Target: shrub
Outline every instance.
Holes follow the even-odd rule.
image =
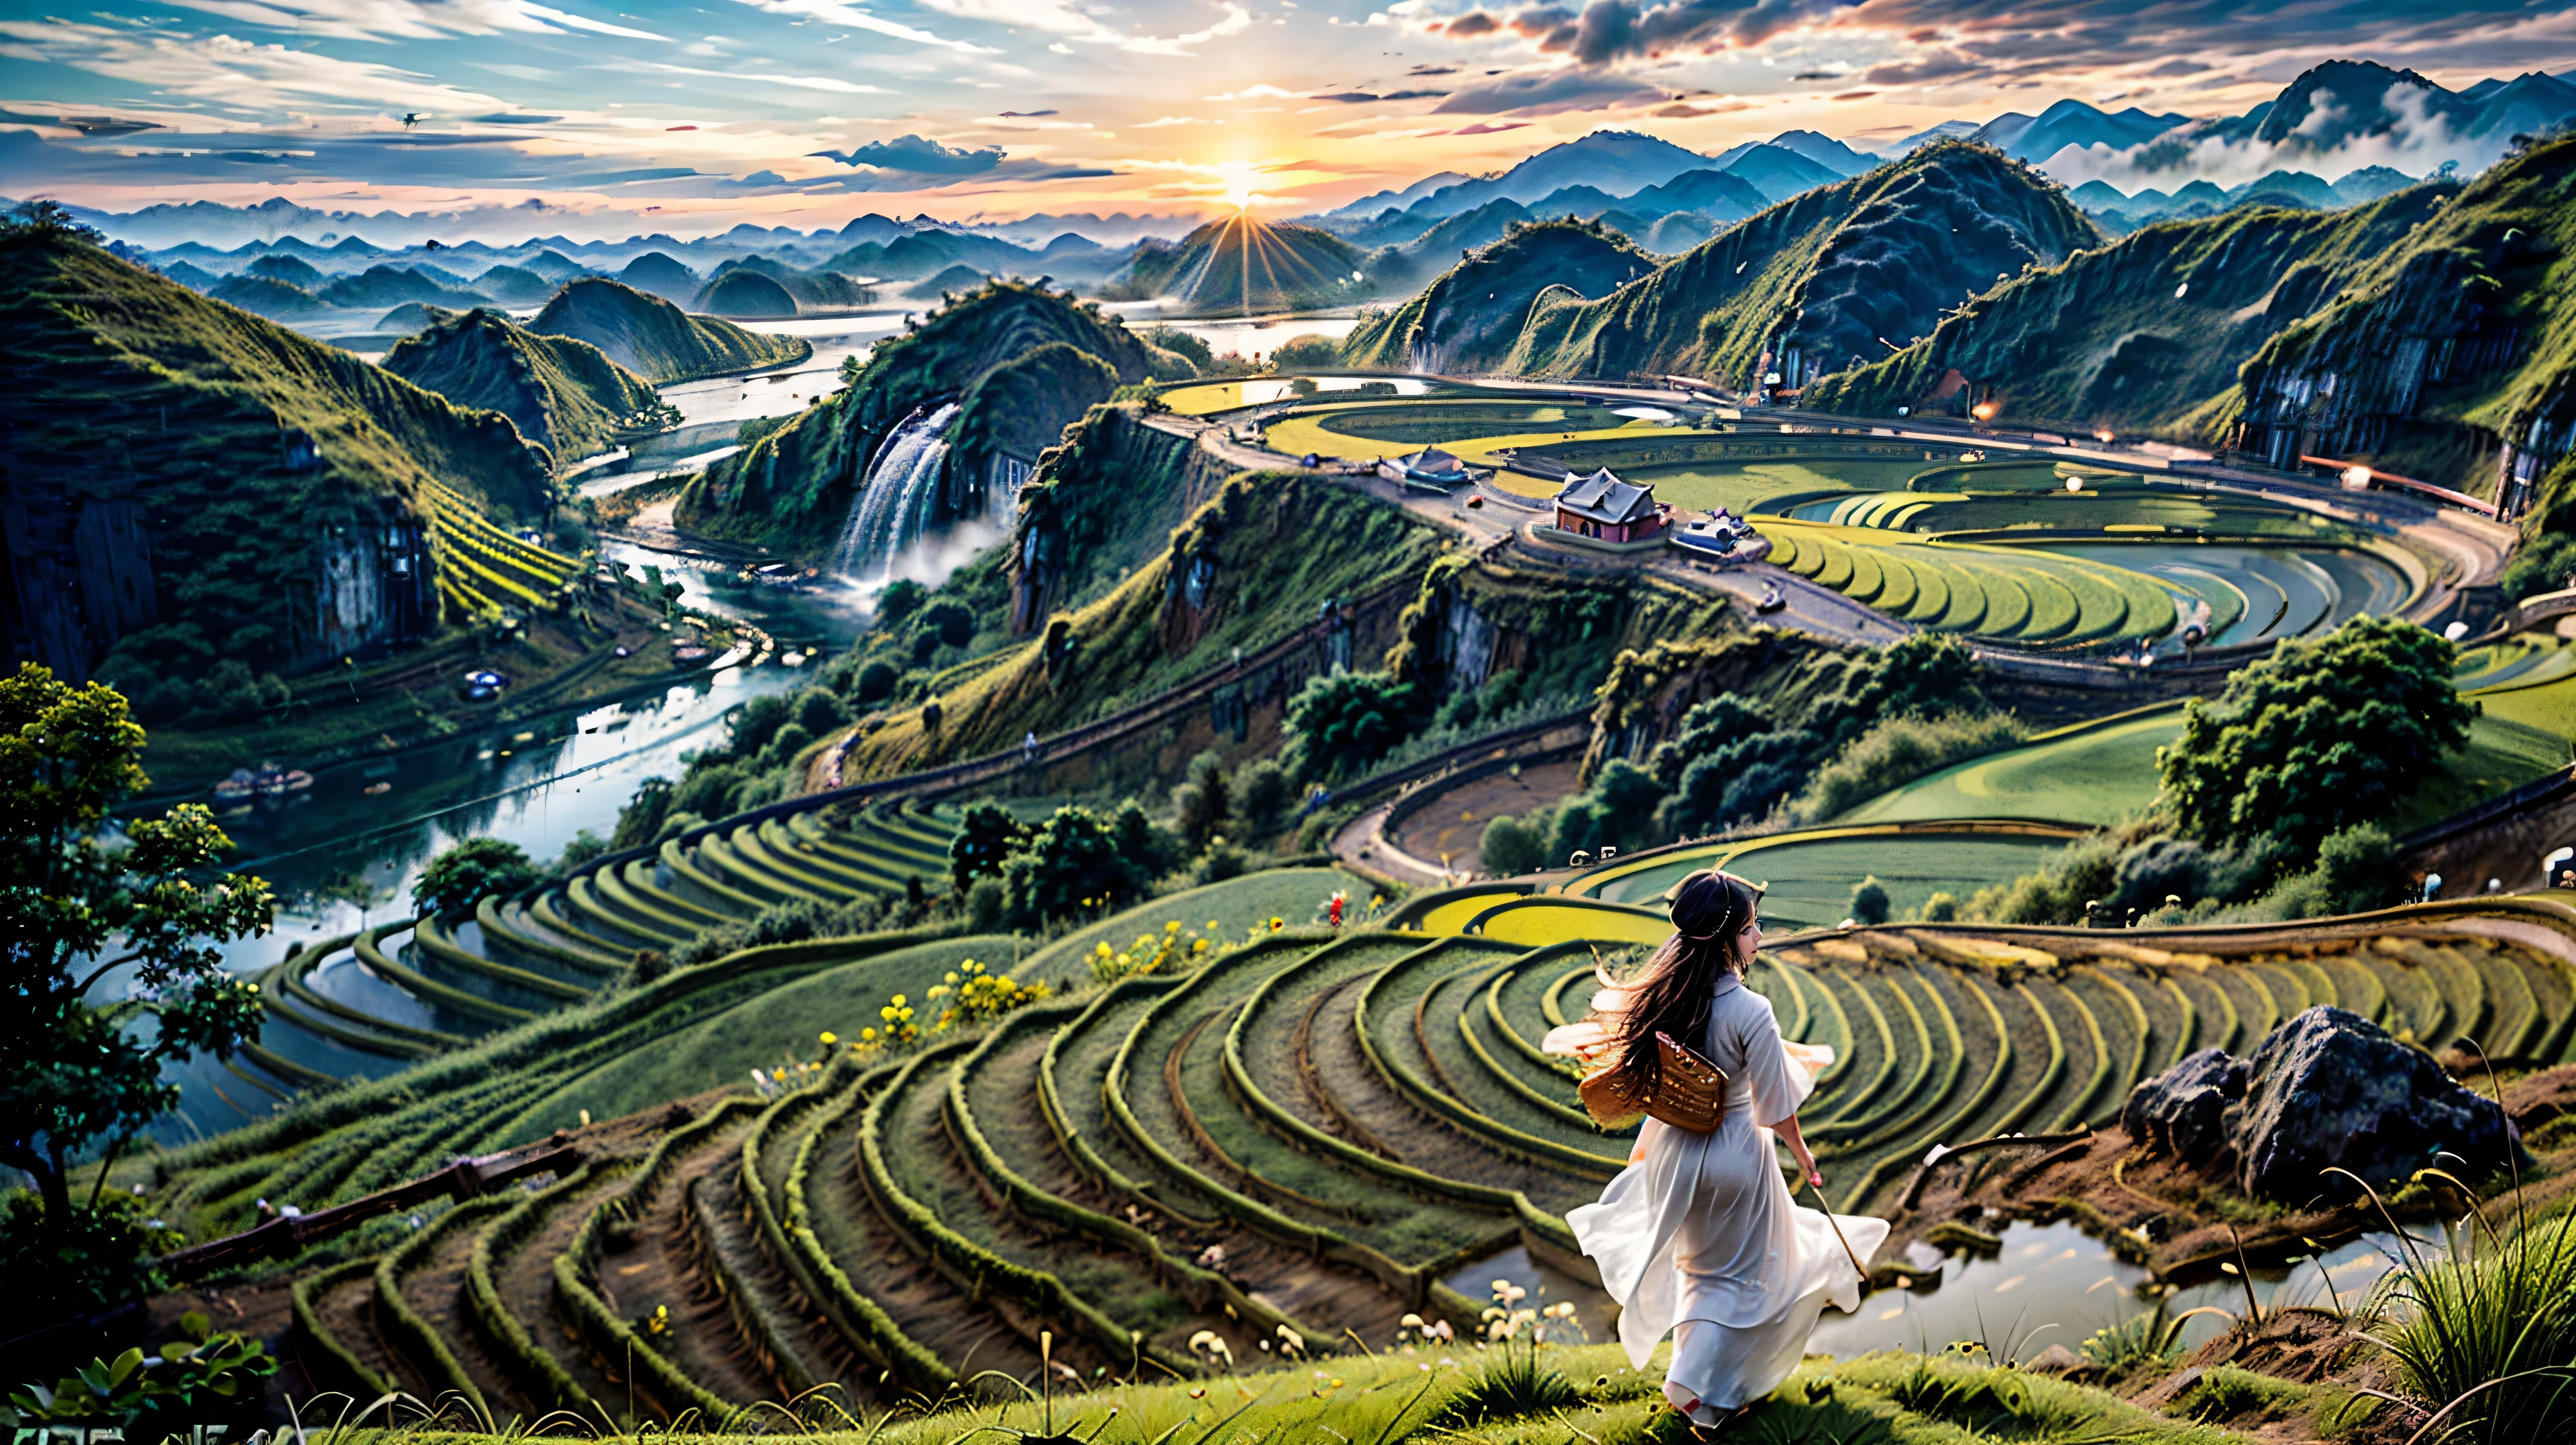
[[[791,705],[786,695],[771,693],[753,698],[732,710],[729,751],[736,759],[757,757],[791,717]]]
[[[627,804],[621,808],[612,841],[613,849],[622,850],[658,841],[663,823],[672,809],[673,785],[666,779],[654,775],[641,781]]]
[[[1888,921],[1891,911],[1890,897],[1883,885],[1873,875],[1867,876],[1852,888],[1848,914],[1855,923],[1865,925],[1883,924]]]
[[[964,892],[975,879],[999,875],[1008,855],[1023,844],[1029,831],[1005,808],[988,800],[977,800],[964,810],[949,849],[952,886]]]
[[[2386,815],[2432,771],[2440,755],[2466,743],[2473,710],[2450,686],[2454,650],[2449,642],[2409,621],[2361,615],[2321,638],[2284,640],[2266,657],[2232,673],[2220,698],[2189,703],[2181,738],[2158,752],[2163,801],[2185,834],[2217,847],[2275,835],[2302,861],[2331,833]]]
[[[1230,808],[1229,785],[1218,754],[1211,750],[1202,752],[1191,759],[1183,781],[1174,786],[1171,793],[1172,824],[1185,844],[1193,851],[1204,850],[1212,839],[1228,824]]]
[[[1243,875],[1251,870],[1253,862],[1252,855],[1246,850],[1219,837],[1198,857],[1191,870],[1188,881],[1190,886],[1196,887],[1229,880]]]
[[[1419,727],[1419,694],[1412,683],[1395,681],[1386,673],[1334,672],[1311,678],[1289,703],[1287,721],[1291,738],[1282,758],[1290,773],[1301,781],[1333,781],[1373,764]]]
[[[1282,371],[1338,368],[1342,361],[1341,345],[1331,338],[1313,333],[1292,338],[1280,344],[1270,356],[1271,369]]]
[[[890,631],[922,607],[929,595],[928,589],[918,581],[906,578],[890,582],[878,596],[876,608],[876,626]]]
[[[162,1286],[151,1257],[181,1246],[185,1238],[158,1218],[149,1217],[149,1206],[140,1198],[116,1192],[100,1192],[94,1204],[69,1203],[62,1228],[49,1230],[41,1197],[32,1190],[12,1190],[0,1197],[0,1278],[7,1279],[13,1308],[23,1317],[38,1321],[75,1316],[159,1290]]]
[[[763,768],[774,769],[787,765],[801,752],[815,741],[814,733],[798,721],[790,720],[780,726],[762,751],[760,761]]]
[[[413,896],[415,905],[423,914],[468,911],[483,897],[513,894],[541,882],[542,875],[519,846],[493,837],[477,837],[457,843],[430,861],[416,883]]]
[[[847,711],[840,699],[827,688],[810,687],[800,691],[796,696],[793,708],[793,721],[814,736],[825,736],[848,722]]]
[[[944,599],[931,605],[921,613],[920,624],[925,634],[935,637],[938,645],[949,647],[963,647],[973,638],[976,628],[974,613],[959,602]]]
[[[1547,866],[1546,844],[1540,828],[1510,815],[1501,815],[1489,821],[1482,835],[1481,850],[1485,872],[1501,878],[1538,872]]]
[[[2004,750],[2025,740],[2029,729],[2011,714],[1951,712],[1929,717],[1906,715],[1883,719],[1856,738],[1808,782],[1790,806],[1790,821],[1801,824],[1822,823],[1892,789],[1962,761]]]
[[[1005,895],[1003,886],[998,876],[978,876],[966,890],[965,913],[970,931],[977,933],[990,933],[1001,927],[1005,906]]]
[[[863,707],[882,703],[893,696],[901,678],[901,670],[883,658],[874,658],[858,668],[852,683],[852,699]]]
[[[585,865],[610,851],[610,846],[589,829],[581,829],[567,842],[558,857],[548,870],[549,875],[556,878],[566,878]]]
[[[1239,768],[1234,776],[1230,806],[1246,837],[1263,838],[1278,830],[1292,799],[1293,785],[1285,770],[1275,760],[1263,759]]]
[[[730,763],[718,762],[709,763],[702,759],[693,764],[672,797],[672,809],[706,817],[719,817],[735,811],[734,796],[744,776],[742,771]]]
[[[2070,924],[2083,920],[2084,903],[2107,899],[2121,848],[2116,835],[2099,830],[2076,839],[2048,859],[2038,872],[2020,877],[2011,883],[1980,888],[1966,907],[1968,918],[2019,924]]]
[[[1059,809],[1006,858],[1002,873],[1006,918],[1016,926],[1026,927],[1084,912],[1104,911],[1141,893],[1143,879],[1159,876],[1161,869],[1141,870],[1134,854],[1121,852],[1120,830],[1087,809],[1069,805]]]
[[[1959,917],[1960,904],[1955,895],[1946,891],[1936,891],[1926,899],[1920,914],[1923,921],[1941,923],[1953,922]]]

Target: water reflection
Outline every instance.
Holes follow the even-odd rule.
[[[2055,1343],[2076,1351],[2091,1333],[2153,1308],[2149,1271],[2121,1260],[2070,1221],[2042,1224],[2015,1221],[2004,1226],[1994,1258],[1951,1257],[1936,1288],[1871,1292],[1853,1315],[1827,1311],[1807,1350],[1844,1359],[1886,1349],[1939,1351],[1958,1341],[1980,1341],[2000,1357],[2026,1360]],[[2291,1305],[2352,1309],[2389,1270],[2398,1243],[2392,1235],[2368,1234],[2291,1267],[2256,1267],[2254,1294],[2266,1312]],[[1616,1307],[1597,1286],[1533,1261],[1525,1247],[1518,1246],[1450,1273],[1445,1283],[1472,1299],[1487,1299],[1495,1279],[1506,1279],[1531,1293],[1525,1304],[1574,1300],[1588,1339],[1597,1343],[1616,1339]],[[2176,1292],[2167,1306],[2170,1318],[2207,1305],[2239,1314],[2246,1308],[2246,1285],[2223,1276]],[[2217,1315],[2201,1315],[2185,1323],[2180,1341],[2186,1354],[2228,1327]],[[1939,1254],[1917,1242],[1915,1261],[1928,1272]]]

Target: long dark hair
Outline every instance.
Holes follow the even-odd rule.
[[[1656,950],[1633,981],[1624,984],[1631,996],[1613,1034],[1617,1045],[1615,1068],[1639,1098],[1649,1094],[1659,1080],[1662,1057],[1654,1036],[1660,1032],[1697,1049],[1719,975],[1739,969],[1735,937],[1755,917],[1760,891],[1741,878],[1713,869],[1691,873],[1673,892],[1669,910],[1676,932]]]

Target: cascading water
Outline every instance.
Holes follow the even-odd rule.
[[[848,515],[835,562],[835,571],[863,584],[885,581],[897,557],[924,534],[948,447],[943,435],[959,409],[953,402],[925,415],[917,414],[900,423],[871,466]]]

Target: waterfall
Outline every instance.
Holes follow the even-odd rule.
[[[1016,522],[1018,493],[1034,474],[1034,465],[997,451],[992,456],[988,471],[986,504],[987,520],[998,529],[1008,533]]]
[[[943,434],[959,409],[951,402],[926,415],[916,414],[897,426],[871,465],[848,515],[833,570],[860,582],[880,582],[889,575],[896,556],[925,533],[929,510],[949,448]]]

